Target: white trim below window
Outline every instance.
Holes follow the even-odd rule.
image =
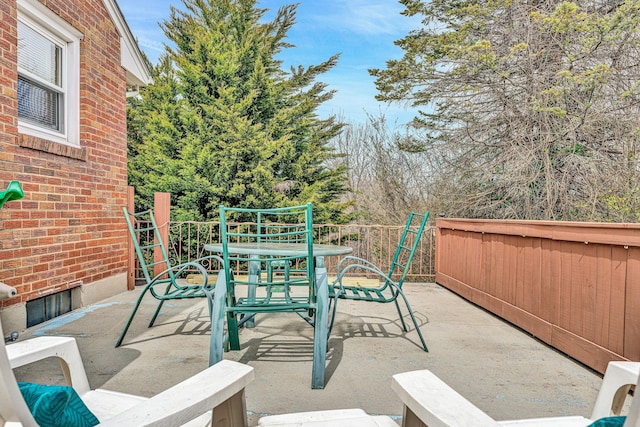
[[[21,133],[76,147],[80,147],[80,41],[84,35],[36,0],[18,0],[18,20],[55,41],[63,44],[62,67],[62,86],[64,90],[64,97],[61,103],[63,127],[61,133],[33,123],[28,123],[23,120],[18,119],[18,131]],[[19,75],[22,75],[19,68]]]

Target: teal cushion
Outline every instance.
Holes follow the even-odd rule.
[[[29,409],[38,425],[42,427],[91,427],[99,424],[99,420],[95,416],[86,406],[73,388],[69,386],[48,385],[44,385],[22,382],[18,382],[18,386]]]
[[[622,427],[626,419],[626,416],[613,416],[611,417],[607,417],[596,420],[596,421],[587,427]]]

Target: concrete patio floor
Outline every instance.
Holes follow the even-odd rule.
[[[601,376],[514,327],[435,284],[405,284],[405,290],[417,316],[430,351],[424,353],[412,324],[408,333],[402,331],[394,305],[341,301],[327,356],[326,387],[322,390],[311,390],[311,367],[313,351],[312,328],[295,314],[260,315],[254,329],[241,330],[241,351],[225,353],[225,358],[254,366],[256,379],[246,391],[250,425],[255,425],[259,416],[291,412],[345,408],[363,408],[367,413],[390,415],[400,424],[403,406],[390,388],[391,376],[396,373],[421,369],[430,369],[464,396],[496,419],[568,415],[589,415],[601,381]],[[152,297],[146,298],[122,346],[116,349],[114,344],[140,290],[136,289],[20,332],[20,340],[41,335],[73,336],[77,339],[92,388],[102,388],[149,396],[159,392],[208,367],[209,324],[206,301],[200,300],[166,304],[154,327],[146,328],[156,302]],[[62,379],[57,363],[46,363],[17,370],[18,380],[59,383]]]

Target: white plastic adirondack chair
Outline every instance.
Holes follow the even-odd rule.
[[[39,337],[5,346],[3,339],[0,350],[0,426],[37,426],[19,390],[12,368],[36,362],[48,357],[58,357],[67,383],[72,385],[87,406],[100,421],[100,425],[110,425],[119,427],[201,425],[223,426],[228,427],[247,426],[247,422],[244,389],[254,378],[253,368],[240,363],[224,360],[169,389],[151,398],[147,398],[104,390],[90,390],[88,381],[75,339],[63,337]],[[0,283],[0,300],[15,295],[15,289]]]
[[[631,385],[639,385],[640,362],[621,362],[617,361],[609,363],[590,418],[575,416],[499,421],[493,419],[454,390],[430,371],[424,370],[402,373],[393,376],[392,388],[404,403],[403,427],[410,427],[472,427],[525,426],[584,427],[601,418],[619,415]],[[640,427],[640,397],[632,400],[631,406],[624,427]]]

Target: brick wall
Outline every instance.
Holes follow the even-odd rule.
[[[19,297],[4,302],[5,307],[58,291],[93,282],[126,272],[126,231],[121,209],[127,202],[125,73],[121,66],[119,36],[101,0],[41,0],[47,7],[84,34],[80,46],[80,149],[17,133],[17,15],[16,0],[0,1],[0,189],[4,189],[11,180],[21,181],[25,195],[24,199],[7,203],[0,213],[0,280],[18,289]]]

